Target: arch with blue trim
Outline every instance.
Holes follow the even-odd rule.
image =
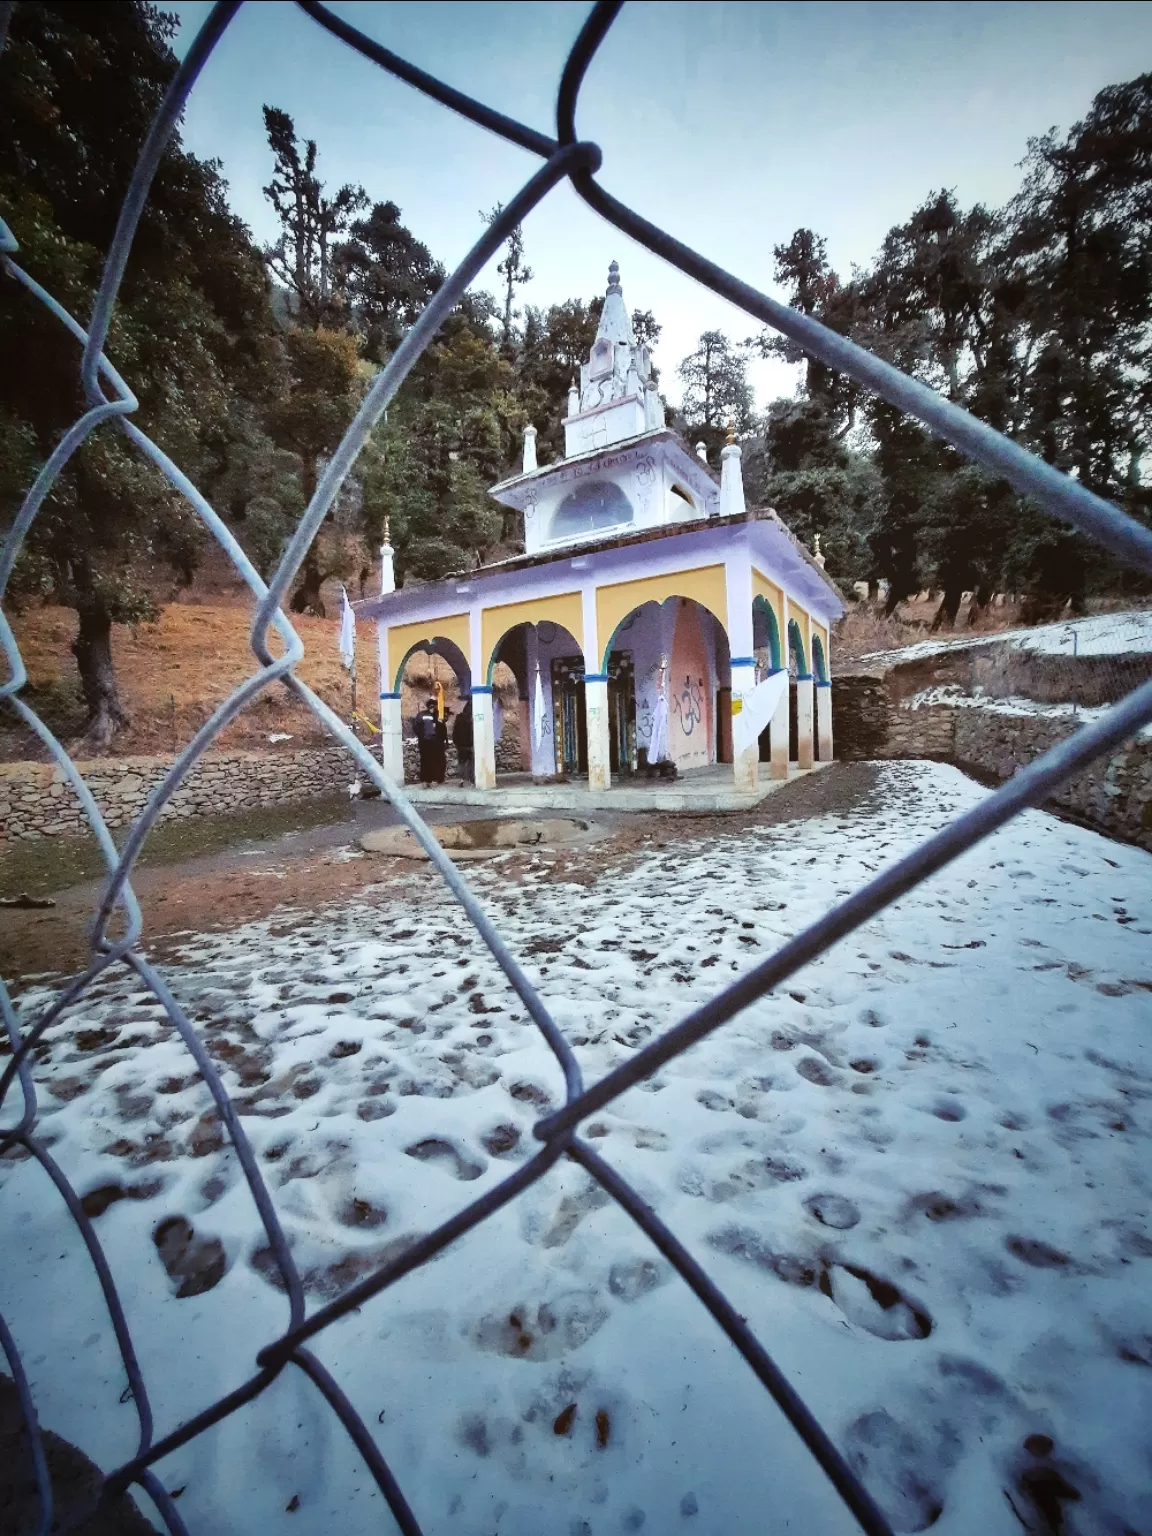
[[[757,652],[763,649],[769,649],[771,672],[777,672],[783,667],[779,629],[774,608],[767,598],[758,594],[753,601],[753,650]]]
[[[670,603],[692,603],[715,621],[717,634],[723,637],[725,650],[729,650],[728,634],[723,620],[708,604],[688,594],[674,593],[658,602],[652,600],[639,604],[627,612],[613,630],[603,649],[602,666],[605,677],[611,653],[616,649],[619,637],[633,626],[644,609],[650,606],[660,610]],[[717,658],[718,669],[721,659],[718,653]]]
[[[818,683],[827,683],[829,679],[826,657],[822,639],[818,634],[813,633],[812,641],[814,677]]]
[[[789,656],[790,662],[795,661],[796,667],[796,676],[800,678],[806,678],[810,676],[801,630],[794,619],[789,619],[788,624]]]
[[[462,698],[471,691],[471,669],[462,649],[449,639],[431,634],[427,638],[419,640],[410,646],[400,661],[394,677],[395,696],[399,696],[406,666],[412,655],[418,652],[422,652],[441,657],[447,661],[454,671]]]
[[[519,630],[525,633],[530,629],[535,629],[537,637],[550,647],[556,638],[563,636],[571,642],[570,653],[583,655],[583,648],[570,629],[557,621],[545,620],[534,621],[521,619],[507,628],[494,645],[487,669],[486,682],[491,688],[495,666],[500,662],[507,664],[513,672],[517,672],[516,659],[504,653],[506,644]],[[526,687],[528,678],[517,678]]]

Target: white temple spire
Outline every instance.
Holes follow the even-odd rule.
[[[729,425],[727,443],[721,454],[721,483],[719,499],[719,516],[744,516],[746,509],[741,467],[741,450],[735,440],[735,427]]]
[[[526,474],[536,470],[538,466],[537,453],[537,430],[534,425],[530,424],[524,430],[523,457],[522,472]]]
[[[609,279],[603,308],[597,332],[597,340],[607,339],[616,344],[625,344],[630,348],[636,345],[629,315],[623,300],[618,263],[612,260],[609,269]]]
[[[658,395],[650,387],[653,371],[649,347],[636,341],[623,295],[618,264],[614,260],[609,267],[609,279],[596,333],[587,362],[580,364],[579,386],[570,388],[564,420],[566,458],[665,427],[664,414]]]

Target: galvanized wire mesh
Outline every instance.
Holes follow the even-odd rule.
[[[217,513],[172,460],[131,421],[137,398],[103,353],[125,265],[154,174],[193,84],[236,13],[240,0],[220,0],[199,32],[156,114],[126,196],[87,330],[14,261],[16,242],[0,221],[0,248],[5,272],[39,301],[83,346],[79,374],[87,407],[45,463],[0,548],[0,598],[24,538],[68,458],[97,429],[118,430],[169,479],[225,551],[257,600],[250,640],[257,665],[180,754],[117,850],[96,802],[63,747],[19,695],[27,679],[18,645],[0,609],[0,638],[10,673],[0,695],[43,744],[77,795],[102,851],[109,872],[92,927],[88,965],[37,1018],[22,1025],[1,982],[0,1007],[13,1051],[0,1080],[0,1104],[13,1093],[19,1114],[0,1134],[0,1152],[21,1147],[44,1168],[77,1225],[103,1292],[139,1425],[137,1455],[107,1473],[100,1497],[106,1503],[134,1483],[146,1490],[172,1534],[187,1528],[154,1470],[156,1462],[259,1395],[289,1365],[308,1376],[346,1428],[405,1534],[422,1528],[372,1434],[333,1377],[306,1347],[311,1337],[430,1260],[540,1178],[562,1157],[576,1161],[621,1206],[686,1281],[781,1408],[864,1531],[887,1534],[889,1523],[762,1344],[705,1271],[636,1191],[576,1133],[581,1121],[716,1029],[899,897],[1152,720],[1152,682],[1146,682],[752,969],[591,1086],[585,1086],[574,1053],[529,979],[405,794],[346,726],[296,675],[304,648],[281,606],[313,539],[372,429],[446,316],[514,228],[563,180],[618,229],[924,424],[1134,567],[1152,574],[1152,532],[929,390],[816,322],[768,298],[651,224],[599,185],[600,150],[576,136],[575,115],[582,80],[621,6],[618,0],[596,4],[569,56],[558,87],[555,140],[461,94],[392,53],[313,0],[300,2],[317,23],[381,67],[479,125],[539,155],[545,164],[508,204],[445,283],[375,381],[329,464],[270,582],[265,584]],[[520,1169],[333,1301],[307,1315],[302,1281],[244,1128],[195,1028],[158,971],[139,950],[143,918],[130,881],[134,865],[164,805],[226,725],[263,691],[279,680],[304,702],[394,806],[489,949],[553,1053],[566,1080],[565,1104],[534,1127],[541,1148]],[[161,1003],[202,1075],[237,1155],[288,1296],[287,1326],[255,1353],[250,1378],[188,1421],[157,1434],[127,1319],[93,1225],[37,1132],[37,1105],[28,1052],[104,972],[128,967]],[[11,1329],[0,1319],[0,1340],[21,1401],[40,1502],[40,1533],[53,1526],[52,1489],[31,1395]],[[274,627],[284,643],[280,658],[268,646]],[[0,7],[0,45],[11,7]]]

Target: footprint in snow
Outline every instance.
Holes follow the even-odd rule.
[[[1006,1460],[1004,1496],[1027,1536],[1070,1536],[1074,1532],[1106,1533],[1110,1536],[1134,1536],[1137,1527],[1147,1529],[1141,1515],[1147,1516],[1149,1505],[1145,1502],[1143,1510],[1124,1511],[1114,1506],[1114,1493],[1104,1489],[1090,1468],[1063,1448],[1057,1448],[1051,1435],[1034,1431],[1025,1436],[1019,1446]]]
[[[197,1296],[215,1287],[223,1277],[226,1269],[226,1257],[223,1245],[219,1239],[198,1237],[191,1223],[185,1217],[177,1216],[161,1221],[153,1231],[153,1241],[169,1279],[175,1283],[175,1296],[180,1299]]]
[[[838,1230],[847,1230],[857,1225],[860,1220],[860,1212],[855,1203],[846,1197],[832,1193],[811,1196],[804,1202],[805,1208],[814,1219],[823,1225]]]
[[[796,1070],[799,1075],[815,1085],[823,1087],[837,1086],[841,1080],[839,1074],[822,1058],[811,1056],[799,1060],[796,1064]]]
[[[507,1123],[500,1123],[484,1134],[480,1141],[490,1156],[505,1158],[516,1155],[521,1145],[521,1132],[518,1127]]]
[[[568,1293],[537,1305],[517,1304],[506,1313],[490,1314],[482,1318],[469,1331],[470,1340],[479,1351],[533,1361],[556,1360],[579,1347],[601,1329],[610,1313],[594,1291]]]
[[[427,1138],[406,1148],[406,1155],[420,1161],[440,1166],[458,1180],[471,1181],[480,1177],[484,1170],[482,1165],[461,1154],[451,1142],[438,1138]]]
[[[808,1173],[803,1165],[778,1157],[766,1156],[749,1159],[717,1178],[691,1165],[681,1171],[678,1187],[686,1194],[718,1203],[734,1199],[751,1192],[804,1179]]]
[[[917,1428],[901,1423],[883,1408],[861,1415],[848,1428],[845,1447],[847,1460],[898,1532],[924,1532],[937,1522],[944,1509],[942,1483],[959,1450],[959,1442],[949,1425],[939,1423]]]
[[[557,1205],[548,1226],[541,1231],[542,1224],[526,1215],[524,1224],[526,1238],[530,1241],[538,1241],[545,1249],[565,1246],[578,1226],[588,1214],[607,1205],[610,1200],[609,1195],[591,1180],[585,1188],[575,1193],[563,1195]]]
[[[669,1277],[669,1272],[651,1260],[646,1258],[629,1261],[621,1261],[613,1264],[609,1274],[609,1290],[613,1295],[626,1302],[633,1302],[665,1282]]]
[[[932,1321],[928,1314],[890,1282],[863,1268],[845,1264],[832,1264],[822,1271],[819,1282],[820,1288],[848,1319],[878,1338],[890,1341],[900,1341],[927,1338],[932,1331]]]
[[[967,1110],[961,1102],[953,1098],[942,1096],[920,1106],[923,1111],[944,1122],[951,1123],[957,1123],[963,1121],[967,1116]]]
[[[667,1133],[650,1127],[623,1125],[609,1125],[603,1122],[595,1122],[588,1127],[587,1133],[588,1139],[599,1139],[614,1134],[622,1135],[631,1142],[637,1149],[663,1151],[670,1146],[670,1138]]]
[[[706,1241],[716,1249],[757,1265],[786,1283],[803,1288],[818,1288],[843,1314],[848,1321],[881,1339],[894,1342],[925,1339],[931,1334],[933,1323],[926,1310],[890,1281],[864,1268],[819,1256],[798,1255],[777,1251],[758,1233],[749,1228],[730,1227],[710,1235]]]

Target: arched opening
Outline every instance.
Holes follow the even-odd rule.
[[[763,595],[757,595],[753,602],[753,648],[757,663],[758,673],[765,675],[780,670],[783,665],[778,621],[771,603]]]
[[[764,595],[757,595],[753,601],[753,651],[756,662],[756,674],[758,682],[783,668],[783,658],[778,618],[771,603]],[[758,758],[761,763],[771,762],[772,727],[768,724],[758,737]]]
[[[800,768],[810,768],[813,763],[813,674],[803,642],[803,634],[794,618],[788,621],[788,737],[788,761],[800,764]],[[806,697],[799,697],[803,687]]]
[[[831,736],[831,698],[827,691],[829,687],[829,676],[824,645],[821,637],[813,630],[812,639],[812,667],[816,688],[816,700],[817,728],[813,733],[813,749],[814,761],[830,760],[832,755]]]
[[[819,635],[813,634],[812,640],[813,662],[813,672],[817,683],[827,683],[829,679],[826,658],[823,643]]]
[[[578,487],[563,499],[553,516],[549,536],[551,540],[569,539],[630,523],[634,515],[631,503],[621,488],[612,481],[595,481]]]
[[[487,684],[492,689],[497,778],[529,773],[536,780],[574,777],[587,772],[587,743],[584,704],[584,660],[581,647],[569,630],[557,622],[545,620],[515,624],[497,640],[489,666]]]
[[[402,692],[402,685],[408,682],[411,687],[421,686],[416,679],[427,676],[430,683],[437,679],[442,681],[449,675],[458,692],[466,696],[471,687],[471,670],[463,651],[449,638],[430,636],[409,646],[397,667],[394,682],[395,692]],[[423,658],[439,660],[441,666],[430,666]],[[406,678],[408,671],[412,676]]]
[[[463,652],[457,644],[445,637],[432,634],[408,647],[395,672],[394,691],[400,698],[405,776],[409,781],[417,780],[420,775],[416,720],[428,699],[436,699],[443,707],[449,738],[444,766],[446,777],[454,777],[458,770],[451,734],[452,723],[465,707],[470,697],[472,684],[471,669]]]
[[[685,596],[672,596],[661,602],[647,602],[627,613],[610,636],[605,653],[605,671],[608,683],[610,744],[614,772],[687,773],[732,760],[731,729],[731,675],[728,636],[719,618],[700,602]]]

